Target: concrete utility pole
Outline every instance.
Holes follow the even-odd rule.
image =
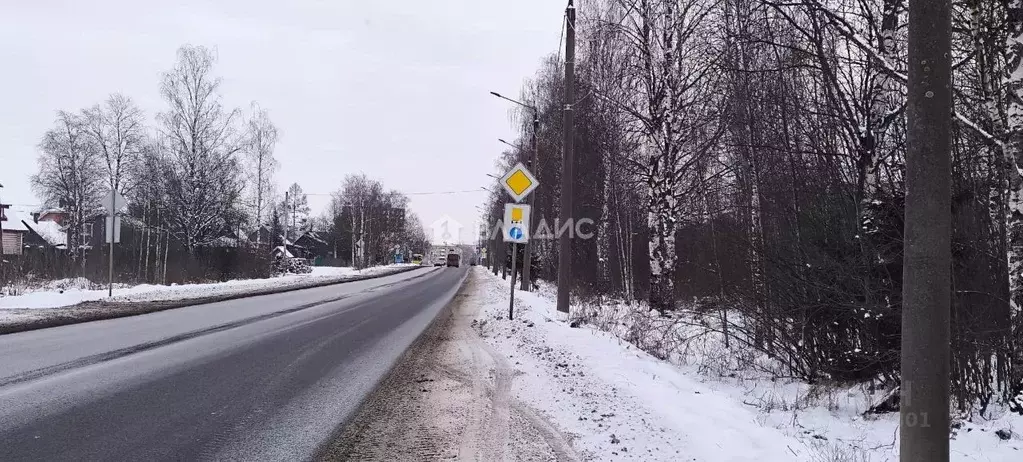
[[[566,9],[566,45],[565,68],[564,147],[562,163],[562,176],[560,208],[560,219],[557,228],[561,233],[559,237],[559,255],[557,309],[559,312],[568,313],[570,304],[571,271],[572,254],[570,233],[561,232],[568,222],[570,224],[572,213],[574,177],[573,173],[574,153],[574,112],[573,105],[575,101],[574,69],[575,49],[575,8],[572,0],[568,0],[568,5]]]
[[[952,113],[951,74],[951,0],[911,0],[909,4],[908,53],[905,227],[901,353],[900,458],[901,462],[947,462],[949,458],[950,318],[951,246],[951,117]]]
[[[493,227],[496,223],[496,218],[494,218],[490,224],[491,229],[488,229],[488,240],[490,247],[490,249],[488,257],[491,263],[493,273],[496,277],[499,271],[498,262],[498,253],[499,245],[497,240],[497,236],[493,232]]]
[[[531,287],[531,263],[532,245],[529,241],[524,244],[524,253],[521,285],[520,289],[524,291],[530,291]],[[531,157],[528,163],[528,167],[532,172],[537,163],[538,157],[538,132],[540,124],[538,112],[537,108],[533,107],[533,121],[532,150]],[[528,203],[531,211],[534,210],[536,192],[529,195]],[[530,212],[530,219],[527,225],[531,232],[535,229],[533,216]]]

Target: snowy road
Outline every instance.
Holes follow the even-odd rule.
[[[138,316],[0,336],[0,434],[4,460],[293,460],[307,458],[345,421],[400,355],[454,295],[465,275],[465,270],[430,268],[364,281],[179,309]]]

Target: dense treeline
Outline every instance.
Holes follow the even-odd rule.
[[[791,374],[812,381],[862,382],[875,380],[897,386],[900,336],[905,139],[906,4],[903,0],[774,2],[770,0],[600,0],[583,3],[578,25],[575,192],[573,217],[596,219],[599,231],[593,240],[574,240],[573,291],[580,296],[602,295],[644,301],[666,315],[695,303],[696,313],[714,309],[718,330],[735,342],[745,342],[785,364]],[[962,409],[1001,403],[1020,410],[1023,284],[1023,182],[1021,37],[1023,20],[1007,2],[955,2],[955,93],[953,173],[953,275],[949,292],[953,307],[954,393]],[[539,161],[533,169],[544,186],[537,191],[535,215],[550,222],[558,215],[564,74],[560,56],[552,56],[523,89],[521,99],[540,108]],[[552,240],[536,244],[542,277],[555,280],[558,249]],[[521,113],[521,144],[529,146],[532,114]],[[506,152],[504,162],[527,159],[524,152]],[[499,217],[497,197],[488,206]]]
[[[335,257],[346,264],[357,267],[362,267],[393,262],[395,253],[401,253],[406,261],[410,261],[412,253],[425,254],[431,245],[418,216],[408,210],[409,198],[396,190],[386,191],[382,183],[360,174],[346,176],[340,188],[331,195],[331,199],[323,219]],[[363,241],[361,249],[357,243]]]

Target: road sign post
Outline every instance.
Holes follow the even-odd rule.
[[[106,232],[106,239],[109,245],[108,250],[109,259],[108,266],[108,297],[112,297],[112,289],[114,258],[114,243],[120,241],[120,221],[116,213],[126,205],[126,201],[117,191],[115,186],[109,193],[104,203],[109,204],[108,217],[105,222]]]
[[[513,319],[514,294],[516,281],[517,245],[528,243],[530,230],[529,231],[531,205],[518,204],[540,184],[533,174],[520,162],[511,168],[500,180],[502,186],[515,202],[506,204],[503,225],[503,241],[511,243],[512,259],[511,270],[512,274],[509,307],[509,320]],[[524,261],[530,261],[527,257]]]
[[[509,311],[509,320],[513,320],[514,295],[517,271],[516,267],[517,263],[518,244],[523,243],[527,243],[529,239],[529,232],[528,225],[530,221],[531,207],[528,205],[513,203],[509,203],[505,205],[504,225],[503,230],[504,240],[511,243],[512,257]]]
[[[516,272],[517,250],[518,244],[514,242],[512,244],[512,261],[511,272],[510,295],[509,308],[508,312],[509,316],[509,320],[513,320],[514,312],[514,296],[516,281]]]

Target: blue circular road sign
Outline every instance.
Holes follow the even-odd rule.
[[[509,229],[509,236],[513,239],[517,240],[522,238],[523,236],[523,232],[521,228],[517,227],[513,227]]]

